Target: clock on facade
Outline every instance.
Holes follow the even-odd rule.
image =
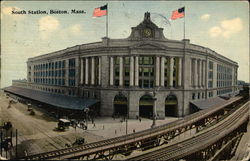
[[[152,36],[152,32],[151,29],[147,28],[146,27],[143,31],[144,37],[151,37]]]

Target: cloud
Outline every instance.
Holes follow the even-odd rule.
[[[50,16],[44,16],[46,17],[42,17],[39,21],[39,31],[54,31],[58,29],[60,24],[58,20],[54,17]]]
[[[216,27],[212,27],[209,31],[211,37],[216,37],[222,33],[222,31],[220,27],[214,26]]]
[[[5,7],[1,9],[1,19],[5,16],[12,16],[18,18],[25,17],[25,14],[12,14],[12,11],[22,11],[22,9],[17,7]]]
[[[226,20],[225,20],[221,22],[221,26],[225,31],[223,32],[223,36],[228,38],[229,36],[230,38],[230,35],[238,32],[242,30],[243,29],[243,25],[241,19],[239,18],[234,18],[236,19]]]
[[[41,18],[40,18],[38,22],[39,28],[39,32],[42,39],[48,39],[52,32],[53,32],[57,31],[60,27],[60,23],[57,19],[57,18],[50,16],[45,16]]]
[[[209,14],[205,14],[201,16],[200,19],[204,21],[208,21],[206,20],[210,19],[210,15]]]
[[[69,29],[71,33],[75,35],[82,34],[82,26],[79,24],[74,24],[76,25],[72,25]]]
[[[57,36],[58,36],[64,40],[72,39],[73,37],[82,36],[83,34],[82,25],[78,24],[74,24],[74,25],[69,26],[71,27],[61,29]]]
[[[243,28],[242,20],[239,18],[233,18],[235,19],[225,20],[224,20],[220,22],[220,26],[215,26],[209,29],[209,33],[211,37],[215,37],[220,36],[227,38],[228,38],[233,34],[240,32]]]

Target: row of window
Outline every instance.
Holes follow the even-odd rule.
[[[209,61],[208,76],[208,88],[212,88],[213,86],[213,71],[214,73],[213,68],[213,62],[211,61]],[[209,92],[208,96],[209,94],[210,96],[208,97],[213,97],[213,93]]]
[[[217,95],[223,95],[221,94],[231,93],[232,91],[232,89],[222,89],[224,90],[219,90],[217,91]]]
[[[58,69],[65,68],[65,60],[61,61],[59,61],[47,63],[42,64],[34,65],[34,69],[35,71],[40,70],[54,69]]]
[[[217,81],[217,87],[225,87],[232,86],[232,81]]]
[[[35,71],[34,73],[34,77],[51,77],[49,76],[54,77],[64,77],[65,75],[65,70],[64,69],[62,70],[58,70],[52,71],[54,70],[50,71]]]
[[[65,85],[65,79],[57,79],[43,78],[35,78],[34,81],[36,83],[44,84],[55,85]]]
[[[139,58],[139,87],[144,88],[152,88],[154,87],[155,73],[155,57],[147,56],[142,56],[140,57]],[[123,65],[123,76],[124,81],[123,83],[125,87],[129,86],[130,65],[130,57],[123,57],[124,62]],[[119,86],[120,64],[119,66],[120,61],[120,57],[114,57],[114,84],[115,86]],[[170,63],[170,59],[168,58],[166,58],[164,64],[165,62],[165,71],[164,76],[166,81],[165,82],[165,86],[168,86],[168,82]],[[178,62],[179,61],[178,58],[174,58],[173,72],[174,88],[176,85],[176,74],[178,70],[176,65]]]
[[[83,92],[82,96],[86,98],[92,98],[99,99],[100,98],[99,93],[98,91],[86,91],[88,90],[84,91]]]
[[[196,93],[192,93],[192,100],[200,99],[204,99],[205,97],[205,93],[203,92],[198,92]]]
[[[71,96],[75,96],[76,94],[74,89],[67,89],[69,90],[59,89],[55,88],[43,87],[36,86],[35,89],[41,90],[44,91],[51,93],[60,94],[66,95],[67,94]]]
[[[224,87],[231,86],[232,84],[232,68],[223,66],[224,65],[217,64],[217,87]]]

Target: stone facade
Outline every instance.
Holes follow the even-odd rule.
[[[28,59],[27,65],[28,73],[27,77],[28,83],[28,87],[37,90],[41,90],[49,92],[80,97],[86,97],[100,99],[100,107],[102,115],[110,116],[114,114],[115,110],[114,105],[114,100],[117,95],[121,95],[127,99],[127,115],[131,118],[135,118],[140,115],[140,106],[147,106],[147,100],[143,102],[139,100],[145,95],[151,97],[154,103],[152,113],[159,119],[164,119],[168,104],[172,107],[175,101],[174,114],[180,117],[190,114],[190,101],[205,99],[218,96],[218,90],[228,89],[222,94],[229,94],[233,95],[238,91],[237,86],[237,71],[238,67],[237,63],[205,47],[191,44],[189,40],[185,39],[181,41],[171,40],[164,38],[163,29],[156,26],[150,19],[150,14],[145,12],[145,19],[137,26],[132,28],[131,34],[128,38],[122,39],[117,39],[103,38],[101,42],[79,45],[55,52]],[[217,87],[217,64],[227,66],[232,74],[227,79],[227,85],[222,87]],[[166,100],[168,96],[172,96],[177,99],[168,103]]]

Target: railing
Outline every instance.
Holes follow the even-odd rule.
[[[39,159],[51,159],[60,157],[61,159],[68,158],[68,156],[72,156],[72,154],[75,154],[75,156],[78,156],[96,153],[100,151],[111,149],[115,147],[119,147],[147,139],[148,139],[162,135],[167,133],[187,126],[192,125],[197,122],[204,119],[210,115],[218,111],[235,102],[240,101],[241,97],[236,97],[225,104],[215,107],[203,110],[185,117],[181,119],[174,122],[155,127],[156,128],[149,129],[135,133],[129,134],[125,136],[127,137],[122,136],[105,140],[97,142],[91,143],[76,147],[72,147],[54,151],[27,156],[20,159],[30,159],[34,160]]]

